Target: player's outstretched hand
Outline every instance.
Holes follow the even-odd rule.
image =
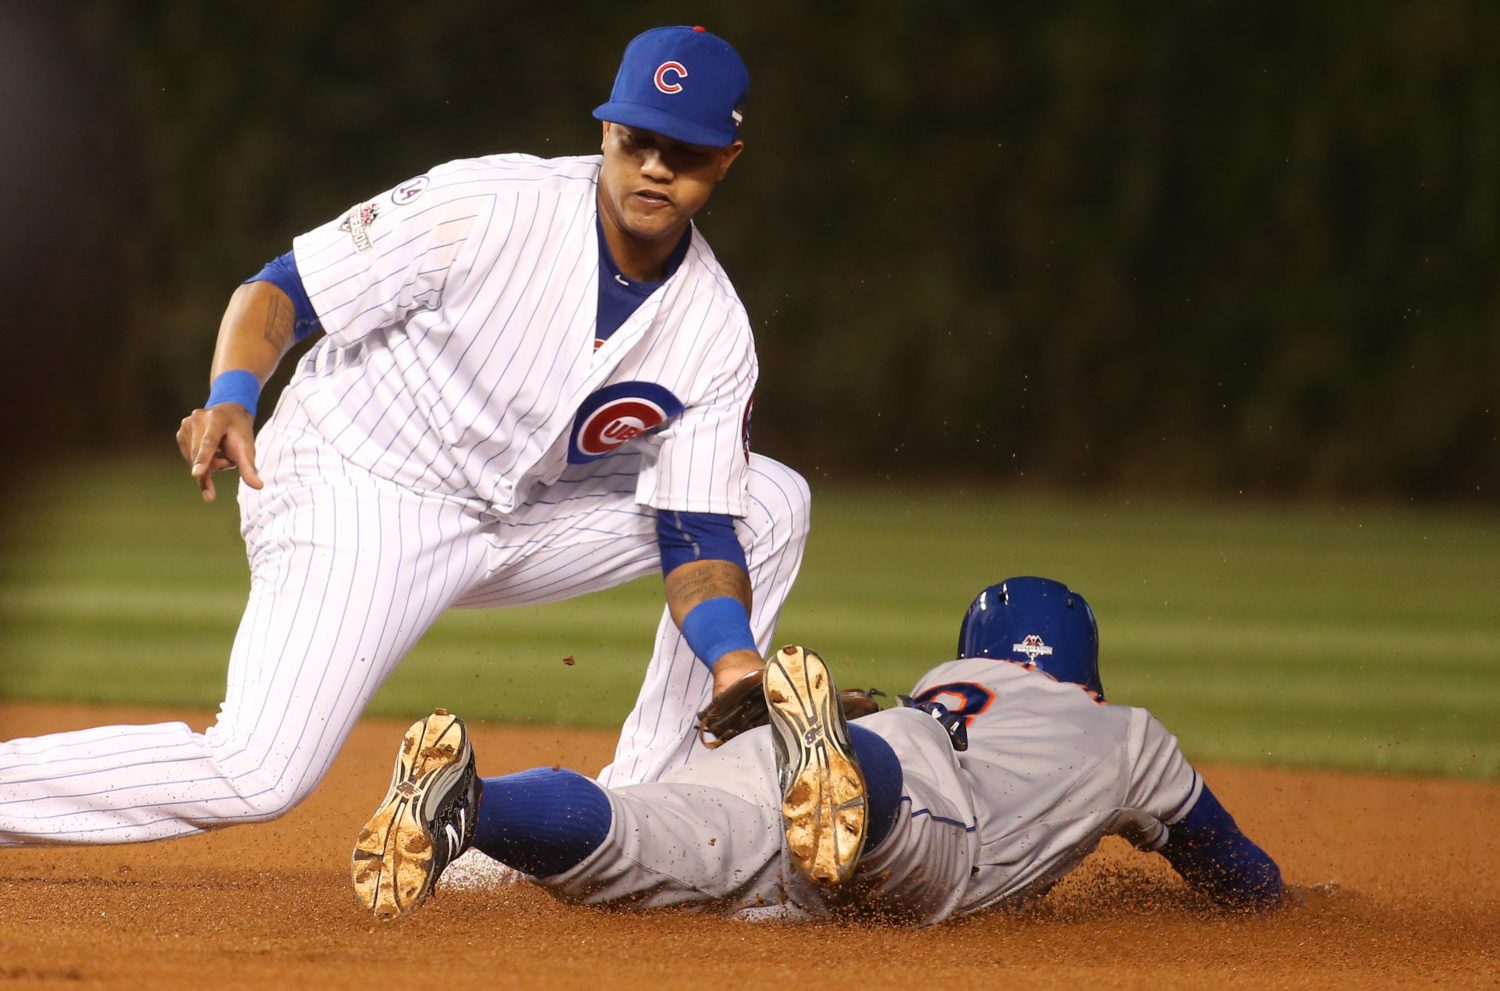
[[[180,451],[190,467],[190,473],[199,486],[204,502],[212,502],[216,495],[212,473],[233,467],[238,469],[244,482],[259,490],[263,485],[255,465],[254,430],[253,416],[243,406],[232,402],[219,404],[210,409],[196,409],[182,420],[176,436]]]

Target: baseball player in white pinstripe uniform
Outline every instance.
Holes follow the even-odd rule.
[[[1104,703],[1097,662],[1097,630],[1087,601],[1058,581],[1015,577],[985,590],[973,603],[960,630],[959,658],[928,670],[899,706],[846,723],[830,671],[817,654],[791,645],[770,658],[763,687],[771,725],[744,732],[657,782],[606,789],[578,774],[549,767],[480,780],[462,721],[441,709],[411,727],[400,750],[390,790],[360,835],[353,857],[353,884],[360,904],[378,918],[392,919],[420,905],[453,855],[469,844],[521,871],[564,900],[641,908],[688,907],[746,918],[804,918],[860,910],[924,925],[993,907],[1021,907],[1041,897],[1112,833],[1165,857],[1190,886],[1224,909],[1255,911],[1278,905],[1283,889],[1279,868],[1239,827],[1178,749],[1175,738],[1144,709]]]
[[[230,660],[227,693],[216,724],[200,736],[181,724],[105,728],[0,744],[0,844],[128,842],[186,835],[216,826],[275,818],[308,794],[322,777],[366,703],[412,645],[445,609],[549,602],[662,572],[667,604],[641,692],[604,783],[652,781],[698,748],[693,717],[714,692],[760,666],[780,608],[798,569],[808,525],[808,489],[792,470],[748,452],[748,426],[757,365],[748,317],[692,218],[736,159],[748,73],[731,46],[699,27],[648,30],[627,47],[610,101],[598,107],[603,156],[549,159],[504,155],[447,163],[406,181],[307,234],[234,294],[219,330],[209,402],[185,419],[177,439],[206,500],[215,498],[214,471],[235,467],[252,584]],[[251,429],[260,388],[296,340],[319,333],[257,439]]]

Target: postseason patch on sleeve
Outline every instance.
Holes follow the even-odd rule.
[[[370,234],[371,227],[385,212],[383,198],[356,205],[347,212],[337,229],[349,234],[357,252],[369,251],[373,243]],[[392,206],[400,208],[416,200],[428,189],[431,181],[428,175],[422,174],[398,185],[389,194],[388,198]]]
[[[370,249],[372,245],[369,230],[381,213],[381,208],[378,202],[372,201],[352,207],[339,225],[338,230],[349,233],[356,251],[364,252]]]

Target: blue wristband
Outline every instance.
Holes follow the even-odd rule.
[[[748,614],[742,602],[728,595],[703,601],[691,609],[681,624],[681,631],[696,655],[710,669],[719,658],[732,651],[743,649],[758,651],[750,629]]]
[[[233,369],[221,373],[212,380],[210,393],[204,408],[209,408],[226,403],[236,403],[242,405],[254,418],[260,389],[260,383],[256,376],[247,370]]]

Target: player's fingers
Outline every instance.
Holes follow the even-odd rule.
[[[190,459],[190,474],[201,480],[210,474],[212,461],[220,449],[224,438],[224,431],[205,429],[199,434]]]
[[[222,436],[223,429],[211,411],[198,409],[183,420],[176,435],[179,451],[190,467],[196,466],[206,455],[210,455],[218,448],[218,438]]]
[[[255,464],[254,436],[249,425],[237,419],[226,432],[220,444],[220,452],[223,457],[237,467],[243,479],[253,487],[257,488],[261,487],[259,476]]]
[[[175,436],[180,452],[185,461],[191,464],[194,443],[195,419],[196,413],[201,411],[196,411],[183,419]]]
[[[209,503],[214,502],[216,495],[216,490],[211,473],[206,472],[196,478],[204,502]]]
[[[260,477],[255,462],[255,451],[253,437],[242,439],[234,437],[234,443],[238,450],[233,453],[242,481],[255,489],[263,489],[263,482]]]

